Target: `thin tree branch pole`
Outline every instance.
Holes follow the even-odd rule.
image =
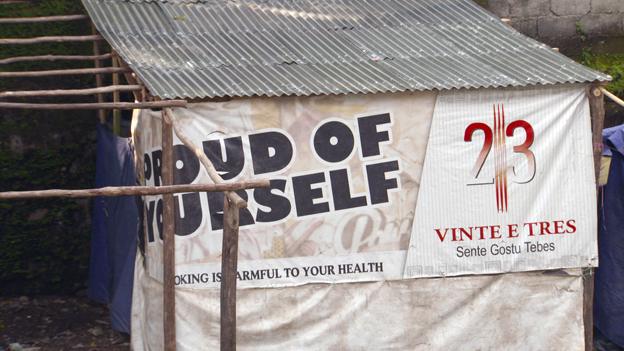
[[[97,35],[83,35],[81,36],[46,36],[26,38],[0,38],[0,44],[7,45],[20,45],[29,44],[48,43],[52,42],[56,43],[61,42],[80,42],[100,40],[104,40],[103,36]]]
[[[135,76],[133,72],[125,72],[124,74],[124,78],[125,78],[128,84],[135,85],[141,85],[143,88],[143,90],[142,90],[138,92],[133,92],[136,101],[142,101],[144,98],[144,91],[144,87],[137,77]],[[120,56],[117,56],[118,61],[121,67],[127,68],[130,69],[129,67],[123,60]]]
[[[76,190],[64,189],[54,189],[34,191],[18,191],[0,192],[0,200],[15,199],[49,198],[53,197],[70,198],[84,198],[100,196],[138,196],[180,193],[203,192],[219,192],[240,190],[244,189],[261,188],[269,187],[270,184],[268,180],[256,180],[254,181],[245,181],[232,183],[210,184],[187,184],[164,186],[137,186],[107,187],[91,189],[80,189]]]
[[[69,89],[47,90],[16,91],[10,91],[0,92],[0,98],[9,97],[28,97],[51,96],[63,96],[86,95],[90,95],[106,93],[110,93],[124,91],[137,91],[142,89],[142,87],[138,85],[111,85],[111,86],[83,89]]]
[[[127,68],[117,67],[104,67],[102,68],[90,68],[68,69],[51,70],[33,71],[24,71],[4,72],[0,72],[0,78],[32,77],[54,76],[75,75],[90,74],[107,73],[122,72],[126,72],[129,70]]]
[[[600,89],[602,93],[614,102],[623,107],[624,107],[624,100],[621,99],[612,93],[607,90],[603,87],[600,88]]]
[[[186,107],[187,102],[184,100],[164,100],[160,101],[145,102],[131,103],[127,102],[113,103],[63,103],[65,104],[26,103],[0,102],[0,108],[29,109],[64,110],[74,110],[119,109],[123,109],[127,110],[138,109],[164,108],[169,107]]]
[[[46,61],[89,61],[93,60],[98,61],[109,59],[111,56],[110,52],[105,54],[97,55],[51,55],[29,56],[20,56],[3,59],[0,60],[0,64],[9,64],[19,62]]]
[[[164,351],[176,351],[176,346],[175,295],[175,214],[174,208],[175,204],[174,199],[172,194],[164,194],[162,202],[163,206],[162,218],[163,226],[163,315]],[[163,109],[161,126],[162,132],[162,159],[161,172],[163,185],[167,186],[173,184],[173,136],[172,125],[165,117],[165,112]]]
[[[217,184],[225,182],[224,181],[215,168],[202,149],[195,145],[184,133],[176,122],[173,113],[167,108],[165,107],[163,117],[169,120],[172,125],[176,135],[184,145],[193,151],[205,168],[212,181]],[[237,208],[243,208],[247,207],[247,203],[237,193],[230,191],[224,192]]]
[[[71,15],[51,16],[33,17],[11,18],[0,18],[0,24],[32,23],[53,22],[72,21],[79,20],[88,19],[88,16],[79,14],[80,15]]]
[[[596,185],[597,189],[600,170],[600,164],[602,153],[602,133],[604,126],[604,121],[605,113],[603,88],[599,85],[594,85],[589,88],[588,94],[592,127],[592,139],[593,145]],[[594,270],[592,267],[583,269],[583,315],[585,343],[585,350],[589,351],[593,350],[593,330],[594,326],[593,311],[594,290],[595,286],[594,277]]]
[[[236,300],[237,278],[238,241],[239,227],[239,208],[230,203],[228,196],[224,196],[223,227],[222,258],[222,263],[221,270],[222,276],[220,290],[220,351],[236,351]]]
[[[97,111],[99,122],[102,124],[106,123],[106,114],[105,110],[101,109]],[[93,41],[92,46],[94,57],[100,54],[100,41]],[[95,74],[96,87],[103,87],[103,79],[102,74]],[[96,99],[99,104],[104,102],[104,94],[97,94]],[[99,60],[94,60],[94,68],[98,69],[102,67],[102,62]],[[90,25],[92,34],[94,35],[98,34],[94,24],[91,21]],[[112,52],[110,56],[112,57]]]
[[[121,110],[115,109],[113,112],[113,131],[115,135],[120,136],[121,134]],[[119,85],[119,73],[112,73],[112,85]],[[116,103],[120,102],[120,96],[118,91],[113,92],[113,102]],[[112,59],[112,63],[113,67],[119,67],[116,55]]]
[[[29,3],[32,1],[28,0],[0,0],[0,5],[17,4],[22,4]]]

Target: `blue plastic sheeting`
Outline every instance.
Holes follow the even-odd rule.
[[[624,347],[624,125],[603,130],[603,139],[605,150],[604,154],[612,156],[608,182],[602,189],[599,221],[600,225],[599,232],[599,267],[596,273],[595,288],[595,302],[594,306],[595,324],[602,334],[614,343]]]
[[[139,217],[136,199],[132,196],[121,196],[119,197],[97,197],[94,202],[89,285],[88,294],[90,298],[109,305],[113,330],[130,333],[130,324],[134,263],[137,245]],[[129,139],[117,137],[103,125],[97,125],[96,187],[136,185],[136,179],[133,156],[133,150]]]

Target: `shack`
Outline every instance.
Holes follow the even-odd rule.
[[[132,125],[140,183],[150,186],[163,185],[162,123],[172,123],[174,185],[270,179],[270,187],[236,191],[228,196],[248,203],[239,213],[236,338],[229,341],[242,349],[266,350],[453,349],[590,349],[591,334],[592,267],[597,267],[595,167],[603,115],[601,85],[611,78],[577,64],[549,47],[520,34],[470,0],[330,0],[240,0],[236,1],[82,0],[97,29],[146,89],[145,100],[185,99],[188,106],[136,112]],[[144,195],[145,252],[136,254],[131,343],[135,350],[213,350],[223,343],[220,302],[222,247],[222,234],[228,220],[222,193],[186,192],[174,196],[175,245],[170,255],[165,248],[167,207],[161,195]],[[163,280],[175,287],[175,310],[163,309]],[[163,260],[176,263],[169,271]]]

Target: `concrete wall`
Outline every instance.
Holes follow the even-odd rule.
[[[617,36],[624,36],[624,0],[487,0],[486,7],[500,17],[510,18],[512,26],[527,35],[550,44],[559,44],[566,41],[576,40],[583,35],[589,38]]]

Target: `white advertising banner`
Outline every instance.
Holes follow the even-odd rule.
[[[491,273],[597,265],[596,222],[592,151],[587,99],[582,85],[555,88],[480,90],[363,95],[237,99],[225,102],[191,104],[188,109],[173,109],[174,119],[196,145],[201,146],[225,180],[271,179],[271,188],[240,191],[250,206],[240,213],[239,266],[239,287],[274,287],[306,284],[394,280],[417,277]],[[212,288],[219,287],[220,271],[223,193],[188,193],[176,195],[176,283],[179,287]],[[160,185],[161,141],[160,112],[145,110],[134,121],[134,139],[144,184]],[[146,232],[146,274],[158,280],[162,280],[162,204],[160,196],[144,196]],[[211,182],[195,155],[174,136],[175,184]]]
[[[417,277],[496,273],[597,265],[595,180],[588,101],[583,87],[564,87],[518,90],[460,90],[439,94],[434,114],[406,265],[406,277]]]
[[[430,92],[374,95],[352,95],[321,97],[239,99],[221,103],[194,104],[188,109],[173,109],[174,118],[186,135],[202,148],[226,181],[253,179],[271,179],[271,188],[240,191],[250,206],[240,212],[239,259],[239,287],[270,287],[320,282],[327,283],[402,279],[406,257],[436,94]],[[192,287],[218,287],[220,279],[223,193],[188,193],[176,195],[176,285]],[[143,182],[148,185],[160,185],[161,143],[160,112],[144,110],[135,122],[134,135],[139,164],[143,165]],[[151,276],[162,280],[162,196],[145,196],[147,273]],[[174,136],[174,183],[212,183],[194,154]]]

